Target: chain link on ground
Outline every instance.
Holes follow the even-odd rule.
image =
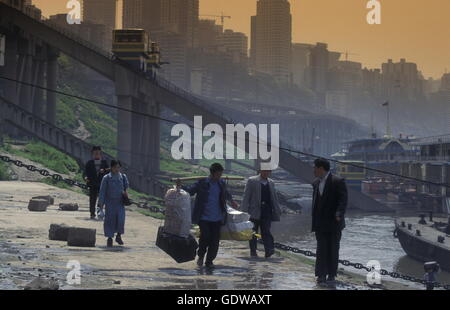
[[[0,158],[3,162],[13,164],[18,167],[24,168],[31,172],[37,172],[43,176],[52,178],[55,182],[63,182],[68,185],[78,187],[84,190],[88,190],[90,186],[68,178],[64,178],[61,174],[53,173],[45,169],[40,169],[35,166],[30,164],[26,164],[19,160],[15,160],[7,156],[0,155]],[[388,276],[395,279],[400,279],[425,285],[431,284],[428,281],[415,277],[394,272],[390,272],[384,269],[377,270],[383,276]],[[275,242],[275,248],[281,250],[310,257],[316,257],[316,253],[309,250],[305,250]],[[370,268],[361,263],[356,263],[346,260],[339,260],[339,263],[347,267],[352,267],[359,270],[365,269],[368,272],[374,271],[374,268]],[[165,214],[165,210],[154,206],[149,206],[147,203],[141,204],[132,200],[132,204],[136,205],[138,208],[142,208],[155,213]],[[450,284],[446,285],[436,282],[432,282],[433,286],[436,288],[441,288],[446,290],[450,290]],[[262,238],[257,240],[262,244]]]

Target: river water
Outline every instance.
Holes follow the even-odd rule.
[[[407,256],[399,243],[398,239],[394,238],[393,233],[395,226],[395,214],[380,214],[352,212],[348,212],[346,218],[346,227],[343,233],[341,243],[340,258],[366,265],[371,260],[379,260],[382,269],[383,269],[422,278],[424,274],[423,263],[415,260]],[[315,252],[316,248],[316,243],[314,235],[311,231],[311,209],[306,207],[301,214],[291,214],[283,216],[281,222],[274,223],[273,232],[276,241],[303,249],[311,250]],[[293,187],[292,184],[279,184],[282,191],[290,192],[294,189],[302,197],[307,197],[310,193],[310,189],[304,186],[297,186]],[[438,282],[446,284],[450,284],[450,273],[441,271],[438,275]],[[347,270],[366,274],[366,271],[360,271],[351,267],[345,267]],[[421,284],[411,284],[411,282],[405,282],[414,287],[423,288]],[[381,279],[390,280],[395,280],[388,277]],[[402,282],[404,280],[396,280]]]

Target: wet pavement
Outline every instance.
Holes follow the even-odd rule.
[[[40,183],[24,182],[0,182],[0,289],[20,289],[37,277],[53,279],[59,283],[60,289],[264,289],[323,289],[316,287],[312,262],[279,252],[270,258],[249,258],[248,242],[222,241],[214,271],[197,267],[193,261],[179,265],[155,245],[157,230],[162,221],[142,215],[131,208],[127,209],[126,232],[124,236],[125,245],[107,249],[101,222],[90,220],[89,216],[86,196]],[[68,247],[65,242],[48,240],[48,230],[52,223],[97,229],[97,244],[95,248]],[[340,271],[336,288],[340,290],[359,289],[370,289],[364,282],[364,277]],[[55,197],[55,206],[50,206],[46,212],[30,212],[27,208],[28,201],[32,196],[49,194]],[[81,284],[68,284],[67,277],[73,269],[67,267],[67,263],[74,260],[80,262]],[[62,202],[80,204],[80,210],[75,212],[59,211],[57,205]],[[259,255],[264,256],[261,245]],[[404,287],[391,286],[395,289]]]

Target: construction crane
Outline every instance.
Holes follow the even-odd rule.
[[[230,19],[233,17],[229,16],[226,16],[222,11],[221,15],[200,15],[202,18],[202,16],[205,17],[210,17],[219,18],[221,19],[221,23],[222,27],[224,27],[225,19],[226,18]]]
[[[349,51],[342,52],[338,52],[340,51],[337,52],[345,55],[345,61],[348,61],[348,55],[358,55],[360,54],[352,53],[347,52]]]

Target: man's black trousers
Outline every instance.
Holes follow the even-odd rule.
[[[216,222],[212,222],[200,220],[199,225],[200,230],[199,247],[197,253],[199,257],[204,257],[206,253],[206,257],[205,264],[212,263],[216,257],[218,252],[220,239],[220,232],[222,224],[222,221]]]
[[[91,216],[95,216],[96,212],[96,204],[99,193],[99,187],[97,186],[90,186],[89,189],[89,194],[90,208],[90,212]]]
[[[316,254],[315,275],[318,277],[324,277],[326,276],[335,277],[337,274],[339,255],[340,242],[342,233],[341,231],[335,231],[331,232],[316,232],[317,248]]]
[[[274,239],[272,235],[270,230],[271,228],[271,221],[272,220],[263,218],[264,219],[258,220],[251,219],[254,225],[253,230],[256,234],[260,228],[261,232],[261,235],[263,242],[266,255],[274,251]],[[251,254],[256,254],[257,248],[257,240],[256,236],[252,236],[254,237],[249,241],[249,243]]]

